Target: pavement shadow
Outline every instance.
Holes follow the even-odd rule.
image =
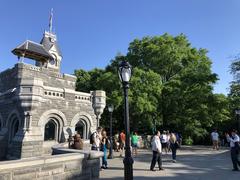
[[[161,172],[152,172],[148,170],[150,169],[144,168],[134,167],[135,174],[134,179],[139,180],[155,180],[159,179],[168,180],[240,180],[240,172],[231,172],[232,166],[230,155],[230,152],[225,150],[223,151],[216,151],[216,155],[211,151],[204,153],[196,153],[203,149],[201,148],[196,149],[192,150],[197,152],[190,154],[185,153],[177,155],[177,163],[172,163],[171,159],[171,155],[163,155],[163,166],[165,169],[167,175]],[[148,152],[137,155],[134,159],[134,163],[145,163],[150,165],[151,160],[152,156],[151,152]],[[115,173],[110,170],[118,170],[123,171],[123,167],[113,167],[109,169],[109,173]],[[113,178],[101,178],[101,180],[109,180],[107,179],[121,180],[124,178],[117,176]],[[141,172],[149,174],[145,176],[135,172]]]

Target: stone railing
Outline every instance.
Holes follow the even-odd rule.
[[[69,179],[79,179],[94,180],[99,178],[99,170],[100,162],[99,158],[103,156],[102,152],[90,151],[83,151],[79,150],[67,149],[60,145],[53,147],[53,156],[48,156],[32,158],[20,159],[22,160],[4,161],[0,162],[0,179],[8,180],[15,179],[19,179],[19,180],[23,179],[27,180],[38,179],[44,179],[48,180],[53,179],[62,179],[60,180]]]
[[[90,149],[86,148],[86,144],[83,145],[85,146],[84,150],[70,149],[68,148],[66,143],[60,143],[62,144],[58,144],[52,147],[52,153],[53,155],[60,154],[75,153],[79,153],[84,154],[84,157],[88,159],[94,159],[99,158],[103,156],[103,152],[99,151],[95,151],[89,150]]]
[[[44,95],[49,97],[58,98],[64,98],[64,90],[61,88],[57,88],[44,86]]]
[[[24,66],[31,70],[40,72],[41,70],[41,68],[33,65],[28,64],[24,64],[27,66]]]
[[[42,67],[37,66],[23,62],[17,62],[19,63],[15,64],[15,68],[16,67],[29,70],[34,71],[41,72],[42,71]]]
[[[91,103],[91,94],[90,93],[76,92],[75,93],[75,100],[78,101],[90,101]]]

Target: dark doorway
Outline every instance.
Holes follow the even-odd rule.
[[[10,130],[9,143],[13,142],[12,141],[19,129],[19,122],[17,118],[15,118],[12,120],[12,124],[10,126]]]
[[[85,124],[81,121],[80,121],[76,124],[75,129],[75,133],[76,131],[79,135],[80,133],[81,138],[84,139],[86,138],[85,134],[87,133],[85,132],[86,130]]]
[[[51,141],[56,140],[57,129],[57,125],[54,120],[50,120],[45,126],[44,139],[44,141]]]

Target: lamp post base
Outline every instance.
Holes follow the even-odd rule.
[[[123,179],[128,180],[133,180],[133,162],[134,162],[132,157],[125,157],[123,161],[124,165],[124,176],[125,178]]]

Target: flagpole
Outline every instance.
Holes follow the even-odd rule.
[[[52,33],[52,26],[53,12],[53,7],[51,10],[49,22],[49,32]]]

